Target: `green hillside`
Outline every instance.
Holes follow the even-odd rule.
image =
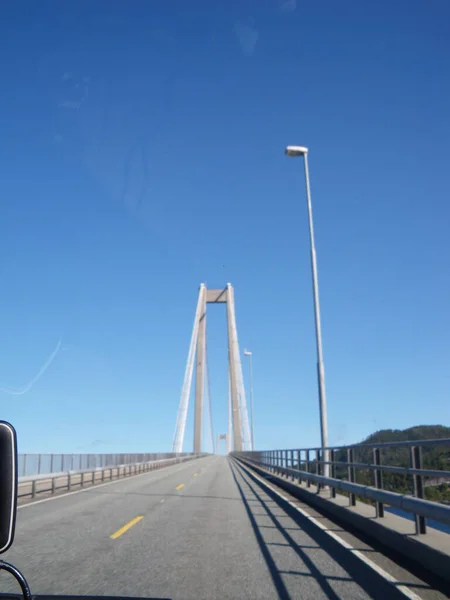
[[[421,425],[402,430],[381,430],[374,433],[359,443],[364,444],[385,443],[403,441],[426,440],[444,438],[450,439],[450,427],[439,425]],[[422,468],[445,470],[450,471],[450,445],[430,448],[422,447]],[[412,487],[412,477],[404,475],[384,472],[383,477],[384,488],[401,493],[411,493]],[[406,467],[410,466],[410,459],[409,448],[393,448],[382,450],[381,464]],[[440,502],[450,502],[450,483],[442,483],[435,486],[425,487],[425,495],[427,499]],[[368,449],[355,449],[355,461],[364,463],[372,462],[372,451]],[[373,485],[373,472],[366,470],[357,470],[357,482],[366,485]],[[343,454],[338,460],[346,460]]]
[[[425,440],[429,439],[450,438],[450,428],[442,425],[421,425],[402,430],[397,430],[387,429],[378,431],[372,434],[360,443],[365,444],[381,442],[386,443],[391,442],[404,441]]]

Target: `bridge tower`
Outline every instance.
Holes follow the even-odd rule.
[[[213,304],[226,303],[227,309],[229,396],[229,414],[228,433],[226,438],[228,451],[251,450],[251,440],[242,369],[239,348],[235,313],[234,290],[230,283],[223,289],[207,289],[204,283],[200,285],[198,300],[189,350],[173,442],[173,452],[182,452],[191,387],[194,368],[196,362],[196,382],[194,428],[194,452],[202,452],[202,432],[204,401],[204,388],[206,365],[206,320],[207,304]]]
[[[225,440],[226,444],[227,452],[229,452],[228,447],[228,442],[227,437],[229,436],[225,433],[226,434],[221,434],[219,433],[217,437],[216,450],[216,454],[220,455],[220,442],[221,440]]]

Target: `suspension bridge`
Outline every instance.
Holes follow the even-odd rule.
[[[229,284],[221,290],[200,286],[173,439],[172,454],[22,455],[16,541],[5,557],[24,572],[34,593],[46,598],[83,596],[96,597],[195,599],[296,599],[313,598],[443,600],[450,592],[450,506],[424,499],[426,482],[450,477],[450,470],[428,469],[421,454],[437,447],[450,450],[450,439],[356,446],[258,450],[252,444],[240,354],[233,287]],[[207,348],[207,305],[226,302],[228,342],[228,430],[217,435],[216,453],[224,441],[228,456],[205,454],[202,433],[205,405],[210,405]],[[402,474],[412,486],[406,495],[384,486],[383,477],[390,473]],[[195,376],[194,435],[192,447],[185,437],[194,370]],[[411,457],[408,468],[383,460],[394,446],[407,449]],[[11,598],[17,590],[2,576],[1,587]],[[359,473],[371,473],[372,484],[361,483]]]

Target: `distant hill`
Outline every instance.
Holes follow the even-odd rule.
[[[442,425],[421,425],[402,430],[394,430],[390,429],[380,430],[368,436],[365,440],[360,443],[367,444],[380,442],[385,443],[389,442],[404,441],[425,440],[429,439],[450,438],[450,428]]]
[[[402,430],[393,430],[389,429],[377,431],[366,438],[359,444],[387,443],[391,442],[438,439],[446,438],[450,439],[450,428],[442,425],[421,425]],[[422,467],[426,468],[450,471],[450,446],[422,447]],[[431,481],[426,478],[425,483],[426,487],[425,494],[427,499],[440,502],[450,502],[450,484],[446,478],[438,481]],[[410,457],[409,448],[395,447],[382,451],[382,464],[406,467],[410,466]],[[412,483],[412,477],[408,476],[385,472],[383,474],[384,488],[401,493],[411,493]],[[357,470],[357,482],[366,485],[373,485],[373,475],[371,471]],[[355,451],[355,460],[362,462],[372,462],[371,450],[362,449]],[[344,456],[339,460],[345,460]]]

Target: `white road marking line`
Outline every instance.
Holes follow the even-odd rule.
[[[363,554],[333,532],[327,529],[324,525],[271,486],[267,481],[252,471],[251,474],[274,493],[281,498],[316,526],[331,537],[346,549],[350,551],[375,572],[411,600],[423,600],[421,596],[410,590],[407,586],[399,584],[398,580]],[[243,468],[248,472],[248,469],[244,466]],[[241,463],[237,463],[241,466]]]

